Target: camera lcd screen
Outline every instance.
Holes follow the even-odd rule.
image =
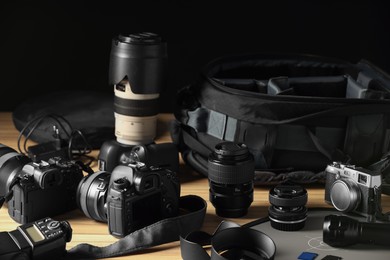
[[[38,229],[35,225],[32,226],[26,229],[27,234],[28,234],[33,241],[34,242],[36,243],[44,240],[45,238],[41,232]]]
[[[151,224],[161,219],[161,192],[156,192],[155,194],[151,195],[149,195],[145,198],[138,200],[133,203],[133,220],[137,225],[144,226]]]

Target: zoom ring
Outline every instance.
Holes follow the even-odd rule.
[[[253,181],[254,177],[254,164],[250,162],[250,163],[241,164],[233,165],[225,165],[214,163],[209,162],[208,167],[208,176],[210,181],[223,184],[238,184],[245,183]]]
[[[307,193],[305,193],[300,196],[288,198],[285,198],[275,197],[270,194],[269,197],[269,202],[273,205],[279,207],[297,207],[306,205],[308,198]]]

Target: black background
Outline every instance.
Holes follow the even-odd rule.
[[[172,112],[176,91],[196,78],[202,66],[212,59],[222,55],[253,52],[287,52],[316,54],[339,58],[352,62],[356,62],[363,58],[372,62],[384,70],[390,73],[390,13],[384,2],[367,1],[359,3],[355,1],[279,1],[235,1],[231,4],[226,1],[110,1],[106,3],[79,1],[13,1],[9,3],[3,0],[0,6],[0,111],[11,111],[21,102],[27,98],[55,91],[79,89],[105,92],[109,95],[113,95],[112,89],[108,86],[108,66],[111,38],[119,33],[149,31],[162,35],[168,43],[169,67],[168,87],[162,95],[160,112]]]

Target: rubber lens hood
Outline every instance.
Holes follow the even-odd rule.
[[[276,252],[276,247],[274,241],[269,236],[262,232],[253,229],[242,227],[232,222],[224,221],[219,226],[213,235],[200,231],[192,232],[184,238],[180,237],[181,253],[183,260],[217,260],[240,259],[260,259],[273,260]],[[207,253],[203,247],[210,244],[211,248],[211,256]]]

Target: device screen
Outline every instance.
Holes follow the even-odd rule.
[[[38,229],[35,225],[32,226],[26,229],[26,231],[32,240],[36,243],[41,241],[45,239],[45,238],[41,232]]]

